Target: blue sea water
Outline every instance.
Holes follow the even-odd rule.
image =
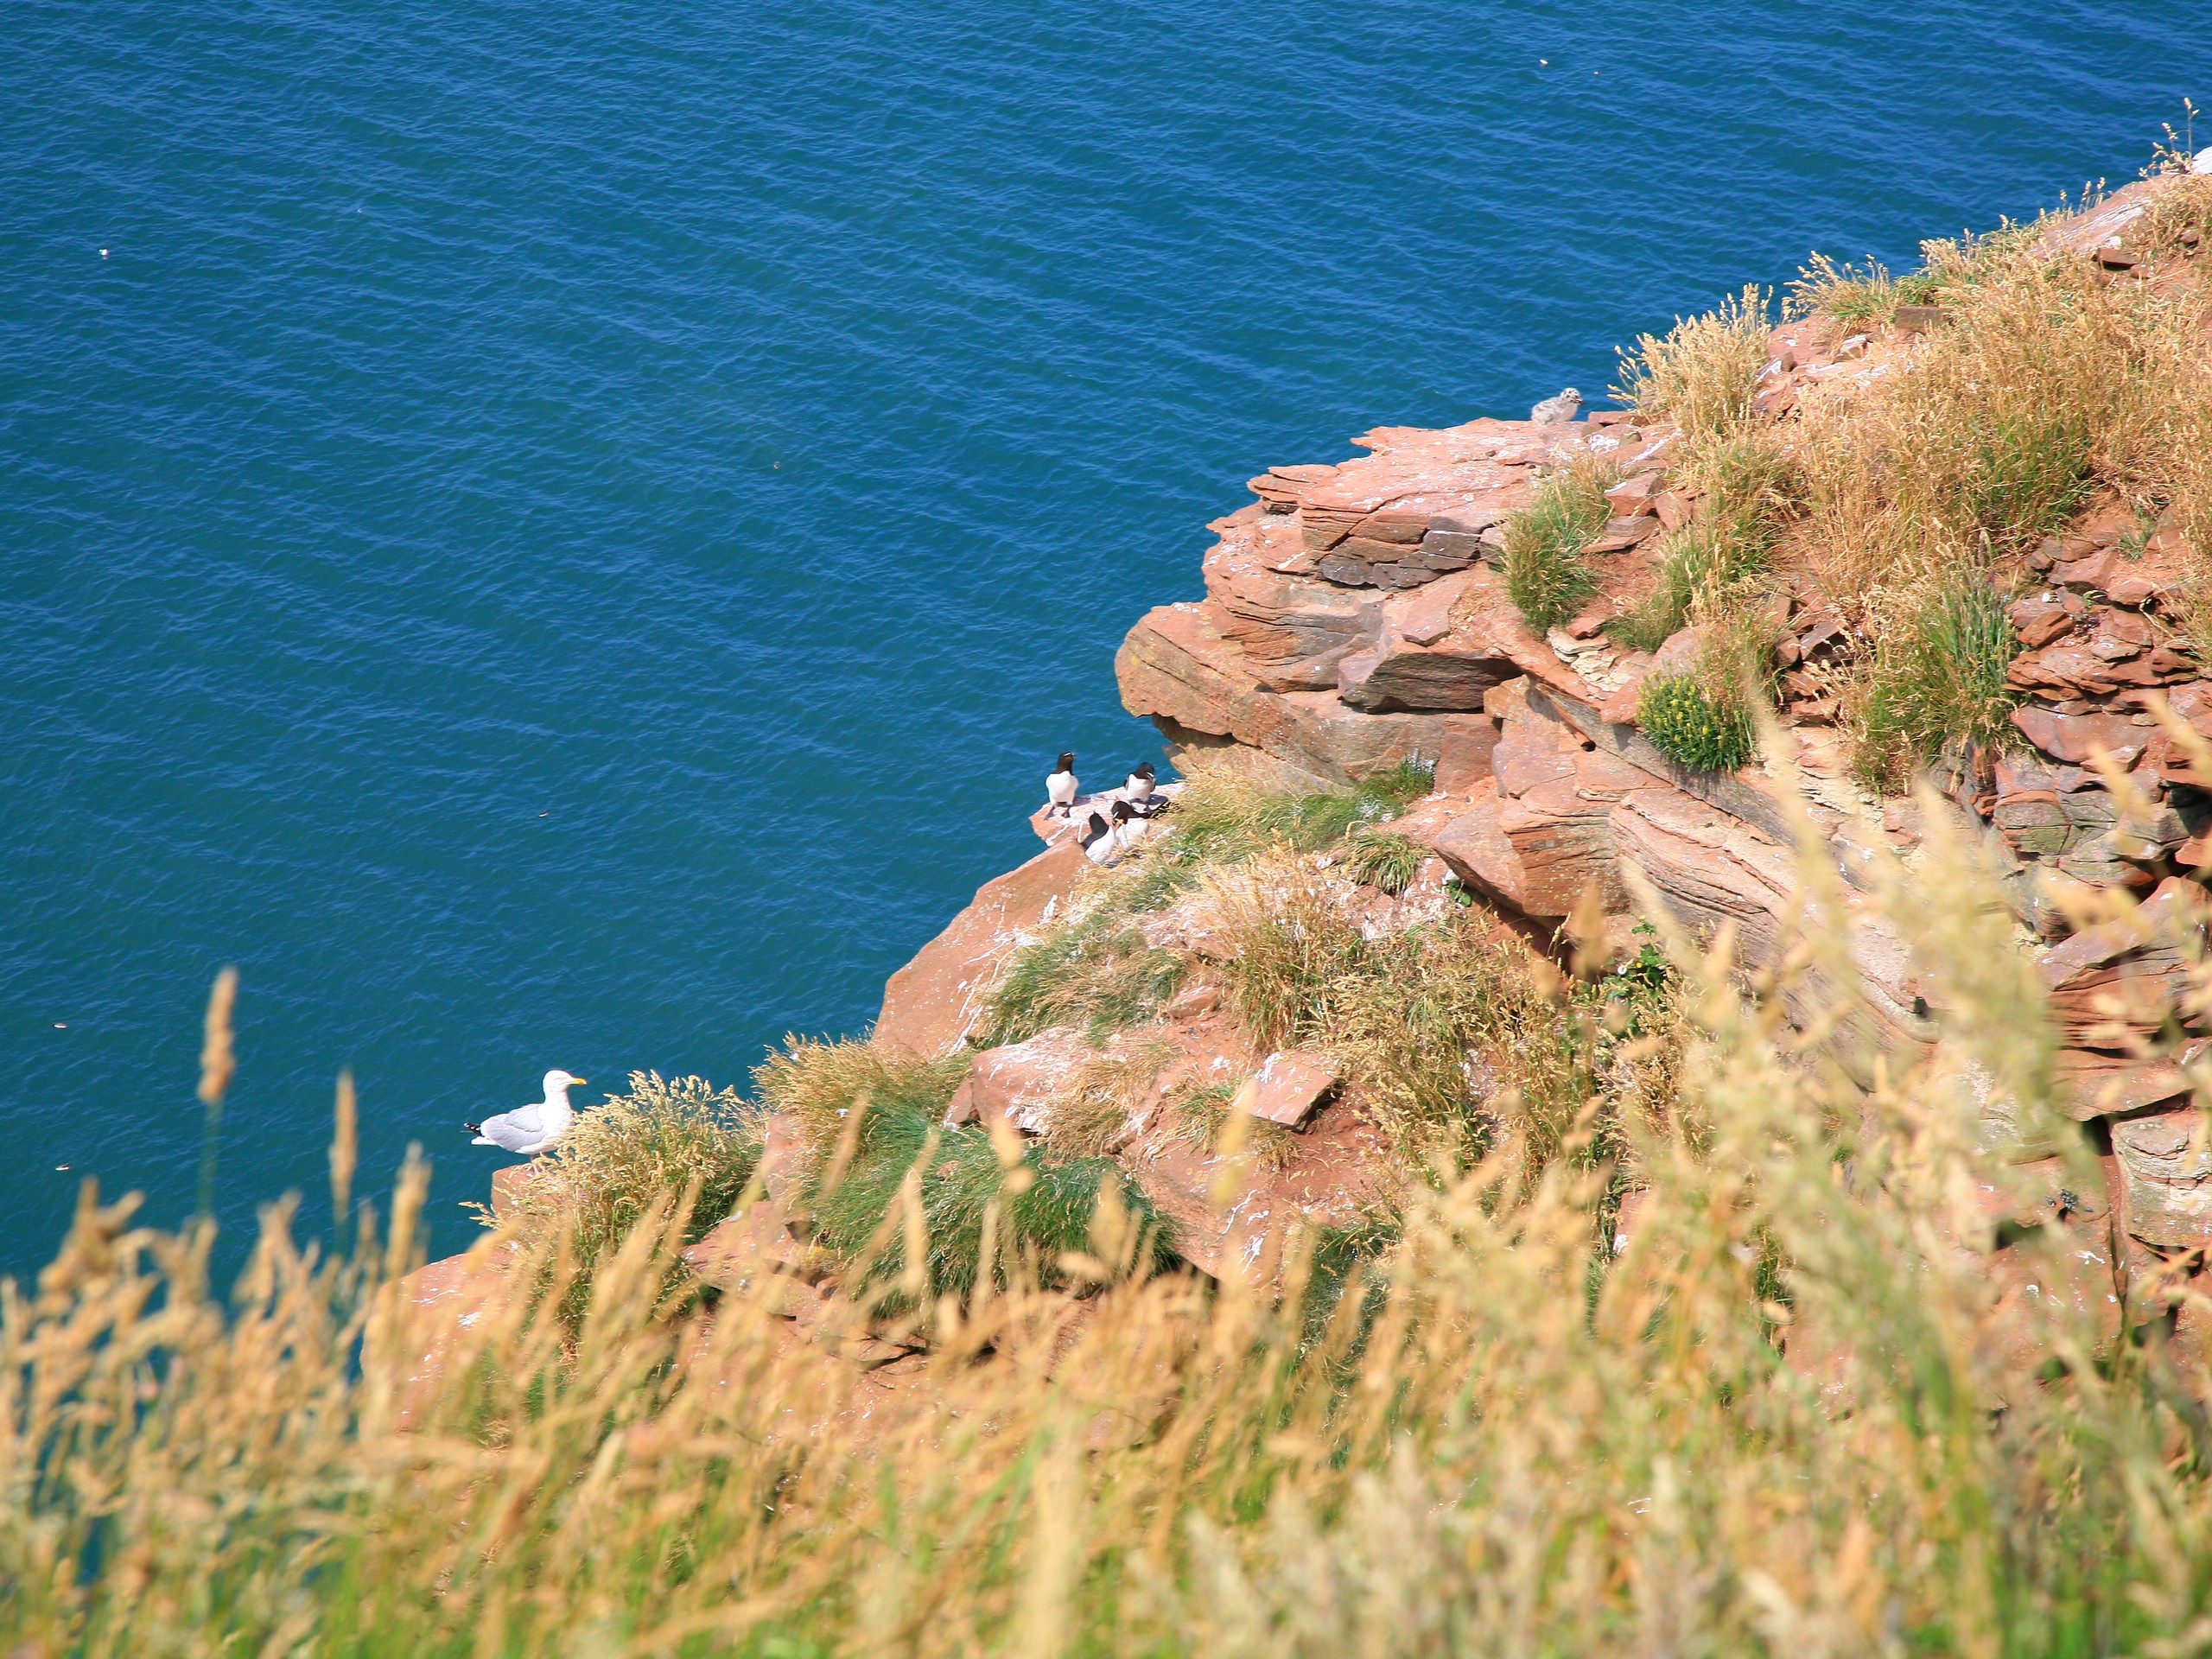
[[[467,1145],[459,1121],[527,1099],[552,1065],[615,1085],[633,1067],[737,1081],[782,1033],[861,1030],[884,981],[985,880],[1034,849],[1022,817],[1063,746],[1104,776],[1159,750],[1116,702],[1111,652],[1144,607],[1195,593],[1205,525],[1268,463],[1338,458],[1372,423],[1447,423],[1610,379],[1612,346],[1746,280],[1783,280],[1812,246],[1909,264],[1917,238],[2035,211],[2089,179],[2131,177],[2185,94],[2212,92],[2212,14],[2201,2],[1657,0],[1638,6],[1192,0],[989,7],[907,0],[641,6],[625,0],[388,0],[378,6],[13,0],[0,27],[0,1273],[43,1262],[88,1173],[173,1224],[193,1205],[203,1128],[194,1095],[202,999],[220,963],[240,965],[239,1072],[220,1130],[219,1211],[233,1248],[263,1199],[299,1187],[319,1228],[333,1077],[351,1065],[362,1088],[364,1173],[390,1170],[415,1141],[435,1156],[434,1243],[457,1248],[496,1155]]]

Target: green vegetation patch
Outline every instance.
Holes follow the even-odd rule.
[[[1654,651],[1702,608],[1718,609],[1745,601],[1767,571],[1786,527],[1802,509],[1802,489],[1794,464],[1778,446],[1750,435],[1708,442],[1694,449],[1684,470],[1700,492],[1698,518],[1667,536],[1661,543],[1659,582],[1642,603],[1607,626],[1609,634],[1630,650]]]
[[[1756,750],[1756,733],[1751,718],[1737,696],[1710,694],[1694,674],[1655,677],[1643,685],[1637,709],[1637,726],[1669,760],[1694,771],[1730,772],[1746,764]]]
[[[855,1267],[883,1299],[916,1306],[939,1294],[969,1294],[987,1270],[1000,1287],[1019,1281],[1056,1282],[1064,1255],[1089,1250],[1102,1198],[1108,1193],[1138,1229],[1151,1265],[1165,1268],[1172,1260],[1167,1223],[1110,1159],[1096,1156],[1054,1161],[1029,1148],[1006,1164],[986,1128],[945,1127],[937,1115],[906,1103],[891,1105],[855,1103],[864,1115],[842,1168],[835,1153],[817,1166],[807,1199],[815,1241]],[[882,1294],[906,1277],[910,1228],[902,1207],[910,1174],[917,1178],[919,1230],[926,1240],[921,1285],[909,1281],[891,1296]]]
[[[1871,668],[1853,702],[1859,767],[1865,780],[1878,787],[1904,788],[1913,768],[1934,755],[1948,738],[1988,741],[2005,728],[2015,698],[2006,687],[2006,671],[2017,645],[2002,597],[1981,575],[1971,571],[1933,581],[1911,596],[1877,639]]]
[[[1598,588],[1597,578],[1584,558],[1582,550],[1604,527],[1609,516],[1600,477],[1586,468],[1568,468],[1543,481],[1529,506],[1506,519],[1503,574],[1509,596],[1528,626],[1540,632],[1570,620]]]
[[[975,1039],[977,1046],[988,1048],[1023,1040],[1058,1025],[1084,1024],[1099,1041],[1107,1032],[1148,1020],[1175,993],[1185,969],[1179,955],[1149,946],[1128,912],[1117,906],[1102,905],[1077,920],[1052,931],[1011,957],[988,1000],[987,1016]]]
[[[1355,826],[1345,839],[1344,867],[1354,878],[1395,897],[1402,894],[1412,883],[1422,864],[1431,856],[1429,849],[1401,833],[1363,824]]]

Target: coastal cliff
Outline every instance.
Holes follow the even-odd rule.
[[[1924,867],[1971,867],[2002,899],[2053,1025],[2029,1083],[1977,1062],[1967,1080],[2012,1170],[1987,1204],[2079,1233],[2091,1268],[2065,1289],[2116,1336],[2129,1288],[2154,1283],[2194,1343],[2190,1287],[2212,1237],[2190,1092],[2208,1029],[2191,988],[2212,851],[2212,695],[2197,630],[2205,508],[2186,454],[2101,454],[2086,433],[2070,456],[1999,456],[1995,505],[1934,535],[1967,575],[1902,555],[1867,581],[1864,546],[1891,532],[1823,467],[1897,388],[1945,375],[2014,322],[1975,312],[2027,265],[2202,346],[2188,178],[2156,177],[2032,231],[2033,246],[1929,245],[1961,274],[1922,302],[1886,279],[1819,267],[1779,326],[1751,297],[1632,356],[1627,405],[1578,421],[1480,418],[1447,429],[1378,428],[1348,461],[1276,466],[1249,481],[1254,502],[1214,522],[1201,600],[1159,606],[1134,624],[1114,663],[1125,706],[1158,725],[1193,786],[1116,871],[1085,858],[1074,830],[1120,791],[1034,820],[1046,849],[994,882],[889,982],[868,1052],[934,1070],[946,1130],[988,1126],[1047,1156],[1111,1160],[1172,1256],[1206,1275],[1274,1279],[1291,1236],[1383,1236],[1425,1142],[1440,1135],[1495,1147],[1532,1090],[1595,1085],[1523,1075],[1511,1050],[1563,1043],[1580,1015],[1545,982],[1570,967],[1598,983],[1651,961],[1652,921],[1710,945],[1861,1078],[1927,1062],[1956,989],[1930,978],[1897,904]],[[1408,1051],[1442,1042],[1450,1104],[1391,1103],[1413,1054],[1379,1062],[1344,1021],[1255,1014],[1244,956],[1287,909],[1404,960],[1343,968],[1418,998],[1430,940],[1451,930],[1515,957],[1516,1020],[1397,1034]],[[762,1202],[691,1248],[696,1270],[805,1257],[810,1282],[836,1294],[835,1263],[799,1243],[834,1130],[768,1112]],[[1993,682],[1899,741],[1874,698],[1919,606],[1964,603],[1997,617]],[[1714,765],[1651,715],[1648,689],[1673,681],[1744,728],[1745,753]],[[1252,834],[1257,801],[1352,804],[1332,834]],[[2044,442],[1994,396],[1966,396],[1969,444]],[[1185,826],[1226,790],[1245,840],[1224,859]],[[1667,379],[1715,369],[1669,359],[1695,348],[1736,379],[1718,415]],[[2094,1182],[2037,1121],[2046,1109],[2086,1127]],[[1602,1224],[1626,1236],[1640,1183],[1624,1156]],[[910,1320],[879,1360],[926,1347]],[[1570,534],[1529,545],[1567,502]],[[2000,1282],[2012,1271],[1994,1234],[1984,1266]],[[442,1263],[423,1281],[444,1297],[460,1268]],[[1806,959],[1808,916],[1834,948]],[[1100,973],[1150,982],[1098,994]]]
[[[1802,861],[1824,862],[1867,1056],[1925,1053],[1950,992],[1923,977],[1875,890],[1910,878],[1929,837],[1969,854],[2005,899],[2056,1020],[2050,1099],[2098,1148],[2104,1190],[2085,1193],[2044,1146],[2024,1144],[2020,1162],[2063,1217],[2089,1217],[2108,1272],[2092,1300],[2115,1315],[2128,1277],[2193,1273],[2212,1227],[2190,1143],[2203,1024],[2189,993],[2212,852],[2212,691],[2193,632],[2202,555],[2187,538],[2185,492],[2079,458],[2050,503],[1960,539],[2007,633],[1986,709],[1904,758],[1871,753],[1866,686],[1885,644],[1880,595],[1808,537],[1762,559],[1749,595],[1772,714],[1756,758],[1738,767],[1689,766],[1637,725],[1646,683],[1699,668],[1706,637],[1724,624],[1691,600],[1661,638],[1637,637],[1702,523],[1734,509],[1678,413],[1662,405],[1548,424],[1486,417],[1441,430],[1384,427],[1357,439],[1357,458],[1276,467],[1250,480],[1255,502],[1214,523],[1201,600],[1158,607],[1133,626],[1115,664],[1125,705],[1155,721],[1193,775],[1227,766],[1291,789],[1338,790],[1411,762],[1433,770],[1389,827],[1435,856],[1401,894],[1338,876],[1339,907],[1370,935],[1420,927],[1454,895],[1547,947],[1580,906],[1596,904],[1618,960],[1643,897],[1700,941],[1726,933],[1740,971],[1771,975],[1800,931],[1808,895]],[[1133,1106],[1116,1155],[1179,1228],[1185,1258],[1214,1273],[1229,1232],[1256,1256],[1260,1235],[1291,1217],[1340,1223],[1373,1197],[1380,1147],[1354,1147],[1362,1103],[1324,1063],[1307,1098],[1265,1113],[1299,1133],[1226,1222],[1198,1222],[1217,1171],[1161,1129],[1161,1103],[1207,1071],[1249,1077],[1284,1057],[1255,1052],[1205,995],[1169,1003],[1151,1039],[1174,1052]],[[1858,402],[1918,374],[1959,322],[1943,304],[1891,302],[1881,316],[1823,313],[1815,289],[1798,316],[1758,334],[1729,441],[1780,456],[1833,439]],[[931,1056],[961,1052],[978,1031],[979,993],[1076,893],[1087,867],[1063,844],[997,884],[892,983],[877,1033]],[[2120,307],[2186,308],[2196,285],[2191,241],[2158,251],[2159,207],[2190,181],[2161,177],[2037,230],[2039,262],[2088,271],[2089,290]],[[1544,626],[1513,594],[1508,530],[1560,480],[1581,476],[1602,500],[1575,550],[1587,575],[1569,613]],[[1070,1028],[976,1052],[977,1090],[1041,1134],[1086,1044]],[[1146,922],[1147,944],[1203,963],[1205,915],[1185,906]],[[1802,979],[1782,993],[1807,1018],[1840,990]],[[1781,543],[1820,513],[1802,495],[1782,506]]]

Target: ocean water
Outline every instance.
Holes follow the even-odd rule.
[[[1811,247],[1909,263],[1917,238],[2035,211],[2089,179],[2131,177],[2185,94],[2212,95],[2212,20],[2198,5],[2037,0],[1361,5],[1195,1],[984,8],[926,0],[703,5],[390,0],[378,6],[14,0],[0,29],[0,1273],[44,1261],[87,1174],[173,1224],[193,1205],[203,1130],[194,1093],[202,999],[219,965],[239,964],[238,1075],[219,1134],[219,1209],[233,1249],[262,1201],[296,1187],[319,1229],[333,1077],[359,1075],[368,1182],[420,1141],[435,1160],[434,1245],[457,1249],[498,1155],[467,1145],[458,1122],[527,1099],[553,1065],[616,1085],[634,1067],[739,1082],[781,1033],[861,1030],[895,969],[987,879],[1034,849],[1023,821],[1059,747],[1107,776],[1160,749],[1116,702],[1111,652],[1144,607],[1196,593],[1205,528],[1268,463],[1338,458],[1367,426],[1516,413],[1561,385],[1605,386],[1615,346],[1747,280],[1783,280]]]

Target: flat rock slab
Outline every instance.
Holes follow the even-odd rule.
[[[1270,1054],[1258,1071],[1238,1089],[1232,1106],[1252,1116],[1293,1128],[1300,1128],[1342,1081],[1342,1066],[1333,1057],[1316,1051],[1294,1051]]]
[[[794,1236],[784,1211],[771,1201],[762,1200],[715,1224],[700,1240],[680,1251],[680,1258],[701,1280],[725,1292],[756,1294],[767,1300],[771,1311],[788,1314],[794,1295],[825,1277],[830,1265],[823,1253]]]
[[[2207,1147],[2204,1120],[2192,1105],[2117,1120],[2113,1126],[2113,1145],[2123,1181],[2126,1231],[2147,1243],[2164,1246],[2199,1247],[2212,1243],[2212,1148]]]
[[[1040,853],[1019,868],[988,882],[942,932],[889,979],[874,1031],[875,1040],[923,1058],[937,1058],[954,1051],[982,1016],[985,1001],[1006,958],[1065,900],[1090,864],[1079,845],[1070,840]]]

